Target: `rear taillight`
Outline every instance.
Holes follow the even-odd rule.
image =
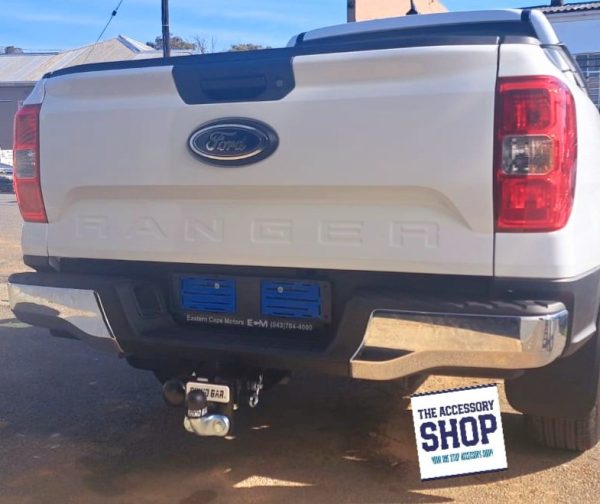
[[[496,105],[495,186],[496,230],[507,232],[535,232],[559,230],[566,225],[572,209],[575,184],[577,141],[575,107],[573,97],[564,83],[550,76],[500,78],[498,83]]]
[[[13,173],[15,191],[20,211],[24,220],[30,222],[47,222],[47,218],[42,195],[40,176],[39,135],[39,116],[41,104],[23,106],[17,113],[14,120]]]

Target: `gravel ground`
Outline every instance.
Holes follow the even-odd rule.
[[[520,416],[503,401],[503,417],[509,468],[504,472],[421,483],[408,401],[400,396],[394,384],[366,383],[320,376],[301,376],[266,395],[257,409],[240,412],[240,436],[234,441],[197,438],[183,431],[181,411],[164,407],[158,387],[150,374],[129,368],[126,363],[97,353],[78,342],[51,338],[45,330],[30,327],[15,321],[7,306],[4,282],[9,273],[27,269],[21,264],[19,246],[20,220],[13,196],[0,195],[0,422],[0,503],[160,503],[201,504],[212,502],[336,502],[542,502],[597,502],[600,494],[600,447],[580,455],[538,448],[525,438]],[[421,389],[436,390],[481,383],[486,380],[431,377]]]

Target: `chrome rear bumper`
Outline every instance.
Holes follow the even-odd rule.
[[[19,320],[30,324],[64,332],[101,350],[113,353],[121,353],[122,351],[107,320],[100,298],[95,291],[89,290],[59,287],[19,284],[8,282],[8,288],[10,307]]]
[[[568,313],[565,308],[552,314],[540,316],[517,316],[426,313],[376,310],[372,314],[361,346],[351,359],[351,377],[374,380],[389,380],[411,375],[447,368],[461,368],[511,370],[519,370],[546,366],[562,354],[567,341]]]
[[[8,284],[10,305],[17,318],[24,322],[69,334],[100,349],[121,355],[125,352],[136,355],[141,340],[150,357],[160,357],[164,349],[173,355],[181,354],[197,360],[203,360],[210,350],[228,358],[242,355],[259,356],[262,367],[277,367],[282,369],[309,368],[371,380],[390,380],[417,374],[429,374],[450,369],[461,370],[521,370],[543,367],[561,356],[567,343],[569,314],[563,303],[557,302],[456,303],[432,301],[422,310],[380,309],[391,301],[369,300],[372,308],[362,309],[360,303],[347,306],[346,311],[354,317],[353,322],[339,325],[336,339],[348,347],[337,353],[326,349],[312,352],[289,350],[283,347],[276,352],[263,343],[252,343],[247,337],[241,338],[233,327],[231,339],[226,333],[216,336],[211,326],[187,328],[190,337],[178,339],[183,329],[171,320],[150,326],[152,337],[146,338],[140,321],[135,302],[127,300],[134,290],[127,286],[117,294],[117,283],[112,279],[80,278],[62,286],[36,284],[49,281],[38,274],[17,274]],[[158,334],[165,334],[164,346],[148,347],[156,344]],[[131,335],[138,337],[134,342],[137,346],[131,344]],[[103,282],[112,287],[107,289]]]

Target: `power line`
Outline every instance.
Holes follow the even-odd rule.
[[[83,62],[85,63],[102,37],[106,31],[108,27],[114,18],[117,14],[120,7],[124,0],[120,0],[119,2],[112,12],[107,22],[98,37],[94,43],[91,47]]]

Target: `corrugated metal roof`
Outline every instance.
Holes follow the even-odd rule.
[[[87,63],[113,61],[133,59],[138,55],[158,53],[153,48],[133,39],[119,35],[118,37],[87,46],[66,51],[61,53],[36,55],[22,54],[0,55],[0,84],[34,82],[40,79],[45,73],[67,67]]]
[[[28,55],[15,54],[11,55],[0,55],[0,82],[35,82],[44,73],[43,69],[48,65],[48,62],[56,55]]]
[[[121,42],[131,47],[132,50],[139,52],[143,52],[155,50],[146,44],[129,37],[121,35],[118,36]]]
[[[542,5],[529,8],[540,10],[546,14],[573,12],[589,11],[594,10],[600,10],[600,2],[581,2],[577,3],[571,3],[560,6]]]

